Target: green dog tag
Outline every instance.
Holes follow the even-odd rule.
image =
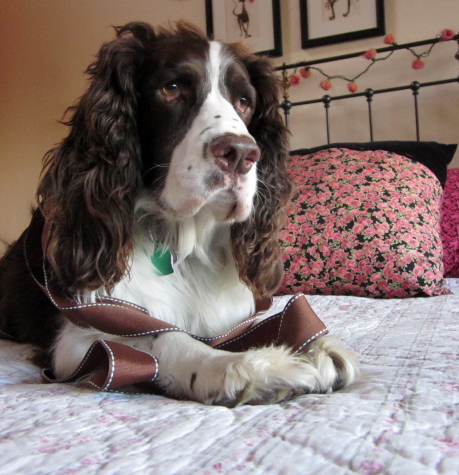
[[[160,275],[168,275],[174,272],[172,264],[172,254],[168,251],[164,251],[157,249],[151,257],[151,261],[158,271]]]

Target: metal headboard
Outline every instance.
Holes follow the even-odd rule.
[[[451,83],[459,83],[459,76],[454,78],[428,82],[421,82],[415,81],[408,85],[381,89],[373,89],[369,88],[362,92],[335,96],[325,95],[320,98],[310,100],[291,102],[289,99],[289,90],[290,86],[289,75],[289,71],[324,63],[329,63],[361,56],[366,52],[360,51],[358,52],[310,61],[304,61],[291,64],[284,64],[275,69],[281,71],[283,80],[283,100],[280,105],[284,112],[285,120],[287,127],[289,123],[290,110],[295,107],[320,103],[324,104],[327,139],[327,143],[330,144],[331,127],[330,124],[330,110],[332,102],[337,101],[362,97],[366,98],[368,105],[368,113],[370,140],[374,142],[373,123],[373,109],[372,111],[373,98],[375,95],[411,89],[414,100],[414,104],[416,135],[417,140],[420,140],[420,123],[418,102],[418,98],[421,88],[446,84]],[[408,49],[425,45],[433,45],[441,41],[457,41],[459,46],[459,35],[455,35],[451,40],[443,40],[438,37],[431,39],[402,44],[397,44],[387,47],[376,49],[376,53],[390,52],[402,49]],[[459,61],[459,49],[454,57]]]

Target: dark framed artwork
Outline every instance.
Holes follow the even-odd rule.
[[[209,37],[226,42],[235,42],[244,41],[255,53],[273,56],[282,56],[282,50],[280,8],[280,0],[205,0],[207,33]]]
[[[385,34],[384,7],[384,0],[300,0],[301,33],[302,39],[302,48],[306,48],[383,35]]]

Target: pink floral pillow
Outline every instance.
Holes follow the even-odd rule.
[[[439,295],[448,293],[443,278],[443,256],[439,222],[442,193],[440,182],[428,168],[405,157],[386,151],[357,151],[341,148],[332,148],[301,156],[292,156],[290,173],[296,188],[289,211],[288,225],[281,231],[281,244],[283,248],[286,274],[279,293],[283,294],[301,291],[308,294],[353,295],[371,297],[406,297],[416,295]]]
[[[447,177],[441,210],[441,235],[444,251],[444,263],[445,277],[459,277],[459,169],[449,169],[447,173]]]

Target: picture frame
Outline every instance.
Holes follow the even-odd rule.
[[[385,35],[384,0],[299,0],[300,4],[301,33],[302,49],[377,36]]]
[[[229,43],[242,41],[250,47],[255,53],[273,57],[282,56],[281,20],[280,13],[280,0],[205,0],[207,33],[209,37]]]

